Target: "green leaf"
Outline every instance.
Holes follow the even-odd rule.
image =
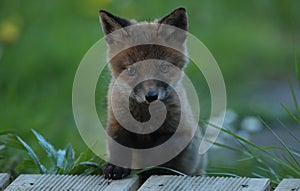
[[[102,167],[99,163],[88,161],[84,162],[81,162],[80,165],[88,166],[94,168],[95,168],[102,171]]]
[[[58,168],[62,169],[64,165],[64,161],[66,153],[66,151],[64,150],[59,149],[56,154],[57,158],[56,165]]]
[[[0,150],[4,150],[6,147],[7,146],[3,144],[1,145],[0,146]]]
[[[47,173],[47,169],[41,164],[39,159],[35,153],[29,145],[19,137],[17,135],[17,138],[27,151],[29,156],[31,157],[35,164],[38,169],[39,169],[40,173],[45,174]]]
[[[11,134],[15,132],[11,130],[1,130],[0,132],[0,136],[5,135]]]
[[[75,151],[73,149],[71,144],[68,144],[65,150],[66,151],[66,155],[65,158],[66,156],[64,163],[64,170],[65,172],[69,172],[72,168],[74,164],[75,160]]]
[[[50,158],[55,162],[56,162],[57,158],[57,152],[53,146],[41,135],[38,133],[33,129],[32,130],[32,131],[36,137],[39,141],[39,143],[47,153]]]
[[[84,175],[90,175],[94,173],[96,171],[94,169],[88,168],[89,169],[85,169],[83,173],[80,174]]]
[[[83,170],[82,167],[84,166],[80,165],[81,162],[88,161],[90,160],[92,155],[91,156],[91,152],[88,148],[85,152],[80,153],[80,154],[75,160],[73,164],[70,168],[71,169],[66,172],[69,174],[77,174]]]
[[[17,138],[17,136],[10,134],[7,135],[3,137],[1,137],[1,143],[2,143],[9,147],[22,150],[26,150],[23,146],[19,141]]]
[[[32,161],[34,160],[24,160],[23,165],[23,167],[28,168],[36,168],[36,166],[34,162]]]

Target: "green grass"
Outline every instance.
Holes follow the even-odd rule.
[[[270,178],[271,182],[276,185],[284,178],[300,178],[300,151],[297,147],[300,146],[300,139],[293,134],[292,130],[279,120],[278,122],[284,130],[288,131],[291,139],[293,139],[299,145],[292,148],[284,142],[282,138],[261,118],[260,119],[263,124],[277,140],[281,146],[259,146],[226,129],[215,126],[211,124],[209,125],[221,130],[222,133],[229,135],[240,144],[241,148],[236,148],[220,143],[215,143],[215,145],[220,147],[223,149],[227,149],[239,154],[240,159],[236,161],[233,167],[218,167],[212,168],[212,172],[209,174],[217,175],[221,172],[227,172],[221,174],[229,176],[243,176],[263,178]],[[299,103],[296,96],[296,91],[289,80],[291,96],[295,107],[292,111],[282,104],[281,105],[294,122],[295,128],[299,128],[299,119],[300,115],[299,110]],[[296,75],[298,83],[297,90],[300,91],[299,71],[298,64],[296,62]],[[274,151],[282,151],[282,156],[278,156],[278,154],[274,154]]]
[[[247,140],[228,130],[218,127],[214,127],[219,129],[223,132],[233,137],[240,144],[241,148],[236,148],[226,145],[218,143],[214,144],[224,149],[228,149],[233,151],[239,154],[240,158],[236,160],[233,167],[211,167],[209,175],[219,175],[220,173],[227,176],[242,176],[264,178],[270,178],[273,184],[277,184],[284,178],[300,178],[300,165],[299,167],[300,152],[294,148],[289,148],[273,130],[264,121],[264,124],[277,139],[281,143],[281,147],[269,146],[260,146],[253,143]],[[274,150],[284,151],[284,155],[283,158],[273,153]],[[299,139],[296,139],[300,144]]]

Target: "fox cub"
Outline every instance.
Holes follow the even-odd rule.
[[[193,116],[192,111],[182,81],[182,73],[187,63],[186,48],[185,43],[187,34],[188,22],[186,11],[184,8],[178,8],[168,15],[152,22],[139,22],[118,17],[104,10],[100,10],[100,19],[106,38],[108,50],[107,56],[112,76],[110,87],[108,94],[108,116],[106,132],[117,143],[126,147],[134,149],[146,149],[156,147],[167,142],[176,131],[180,123],[183,128],[175,138],[172,145],[166,149],[151,156],[141,155],[133,156],[134,154],[120,149],[108,139],[109,161],[103,168],[104,178],[113,179],[120,179],[129,175],[132,169],[137,169],[133,164],[149,160],[152,157],[156,158],[163,157],[165,152],[175,152],[179,150],[173,157],[168,159],[162,163],[154,166],[166,167],[191,175],[205,174],[206,164],[206,155],[198,153],[199,148],[202,138],[201,132]],[[155,104],[157,102],[163,102],[166,112],[164,121],[156,130],[150,133],[139,133],[133,132],[125,128],[121,124],[114,113],[112,105],[117,105],[117,107],[128,107],[132,117],[141,124],[150,120],[152,115],[149,111],[150,105]],[[164,168],[152,168],[152,170],[145,171],[140,175],[143,180],[153,174],[173,174],[175,171],[169,171]],[[148,79],[134,85],[131,82],[138,78],[147,75],[157,76],[160,80],[154,79]],[[115,88],[112,92],[113,85],[117,79],[126,85]],[[189,137],[190,138],[186,145],[180,150],[180,144]],[[122,160],[127,160],[129,165],[116,165],[122,163]],[[162,26],[170,26],[174,28],[167,28],[164,31]],[[120,118],[126,118],[129,113],[125,113]],[[126,91],[130,91],[129,96],[124,96]],[[159,115],[161,110],[157,110],[156,115]],[[161,46],[162,43],[171,46]],[[132,44],[129,48],[125,44]],[[145,126],[138,126],[135,128],[142,128]],[[142,42],[142,44],[136,44],[136,42]],[[111,99],[112,96],[118,99]],[[113,33],[117,31],[121,31],[115,34]]]

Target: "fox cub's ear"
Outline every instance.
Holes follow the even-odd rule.
[[[160,25],[159,29],[158,30],[158,34],[161,36],[168,42],[181,44],[185,42],[187,35],[187,30],[188,26],[186,10],[183,8],[178,8],[168,15],[157,21]],[[180,28],[177,30],[176,28]],[[181,30],[179,30],[179,29],[183,29]]]
[[[171,25],[179,28],[185,30],[187,30],[188,26],[187,16],[185,8],[178,8],[168,15],[159,20],[158,23],[163,24]]]
[[[131,25],[130,21],[126,19],[125,19],[115,16],[108,12],[104,10],[100,10],[99,12],[103,30],[106,35],[114,31],[128,26]]]

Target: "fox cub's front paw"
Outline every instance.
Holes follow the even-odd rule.
[[[108,163],[103,166],[103,173],[105,178],[112,179],[121,179],[129,175],[131,170],[131,169],[124,168],[116,166],[110,163]]]

